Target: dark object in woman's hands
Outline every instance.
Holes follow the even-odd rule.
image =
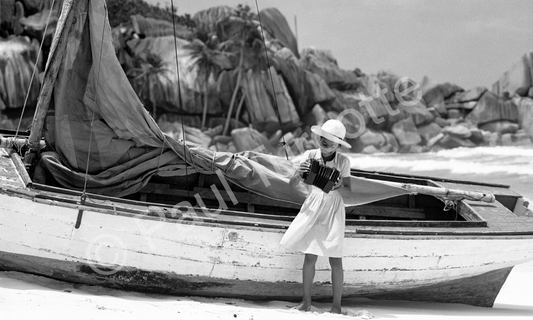
[[[337,184],[340,178],[340,172],[336,168],[328,167],[324,165],[320,164],[318,160],[313,159],[309,159],[310,161],[309,166],[309,170],[302,174],[302,179],[303,177],[305,183],[316,186],[322,190],[327,193]],[[303,162],[300,168],[302,168]]]

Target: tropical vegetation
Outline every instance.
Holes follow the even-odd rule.
[[[109,18],[111,27],[115,27],[123,23],[128,23],[133,15],[139,14],[147,18],[152,18],[171,22],[173,21],[193,27],[194,25],[190,18],[190,14],[177,15],[178,7],[167,6],[163,8],[159,6],[154,6],[149,4],[142,0],[106,0],[109,14]],[[175,3],[179,3],[179,1],[175,1]]]
[[[170,71],[165,62],[158,55],[148,52],[147,53],[136,57],[135,62],[135,67],[129,70],[128,74],[132,77],[131,81],[134,88],[141,99],[145,101],[149,101],[152,108],[152,117],[157,120],[157,97],[163,95],[164,95],[165,88],[162,82],[163,79],[168,79],[167,73]]]
[[[231,69],[232,66],[229,57],[231,53],[223,51],[228,42],[220,43],[216,35],[198,34],[196,39],[195,39],[188,45],[184,47],[189,50],[194,62],[189,68],[190,72],[192,68],[198,68],[198,74],[197,81],[199,85],[203,87],[204,97],[204,104],[201,123],[201,129],[205,128],[207,114],[209,94],[209,80],[211,76],[218,79],[218,74],[224,69]]]

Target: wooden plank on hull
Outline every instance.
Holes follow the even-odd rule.
[[[0,169],[2,173],[0,175],[0,181],[3,186],[15,189],[26,189],[27,182],[19,172],[16,165],[13,161],[13,156],[6,149],[0,148]]]
[[[241,202],[248,204],[283,207],[286,208],[298,209],[302,206],[299,204],[293,203],[286,201],[276,200],[268,198],[255,194],[251,193],[237,192],[232,192],[233,196],[234,196]],[[205,198],[213,200],[217,200],[216,196],[211,189],[205,188],[194,188],[193,193],[198,194],[201,198]],[[229,192],[218,190],[224,201],[231,202],[231,197]]]
[[[417,219],[422,220],[426,218],[425,212],[423,208],[407,208],[398,206],[396,207],[392,206],[367,204],[360,206],[347,209],[347,216],[353,215],[357,215],[379,217],[388,217],[412,219]]]
[[[0,271],[20,271],[64,281],[92,285],[96,285],[116,289],[150,293],[175,295],[179,296],[192,295],[212,297],[217,296],[252,299],[276,299],[294,301],[301,299],[301,284],[297,282],[276,282],[254,281],[252,287],[249,281],[190,275],[180,275],[173,272],[150,271],[129,267],[91,264],[77,261],[60,260],[0,252]],[[507,278],[513,267],[509,267],[464,279],[445,281],[438,284],[407,289],[399,290],[392,288],[383,293],[378,287],[374,290],[367,288],[361,292],[357,286],[347,285],[343,298],[349,298],[366,297],[376,299],[424,301],[467,304],[476,306],[491,307],[501,287]],[[331,285],[326,283],[316,283],[314,289],[314,300],[319,301],[331,298]]]
[[[467,228],[486,227],[487,225],[485,221],[470,222],[470,221],[427,221],[422,220],[418,221],[405,221],[371,220],[347,219],[346,222],[347,225],[358,226],[386,227],[416,228],[445,228],[449,229],[460,228]],[[428,232],[432,232],[429,229]]]
[[[486,221],[489,228],[493,230],[500,231],[533,232],[533,217],[525,216],[518,216],[513,212],[505,207],[503,204],[498,201],[490,205],[486,205],[471,201],[464,201],[479,215]]]
[[[154,183],[150,183],[140,191],[141,193],[172,196],[191,197],[196,196],[196,195],[203,199],[215,200],[219,200],[211,188],[206,188],[196,187],[191,190],[185,190],[178,188],[173,188],[166,184]],[[240,203],[257,205],[274,206],[296,209],[300,208],[301,205],[291,202],[271,199],[255,194],[247,192],[232,191],[231,196],[227,191],[221,190],[217,191],[225,202],[232,203],[232,196],[236,197]]]
[[[415,289],[401,290],[378,294],[369,294],[368,298],[391,300],[428,301],[435,301],[438,296],[438,302],[465,304],[484,307],[492,307],[497,296],[513,267],[509,267],[479,275],[462,279],[449,281],[445,283],[423,287],[418,287]]]
[[[32,183],[32,181],[25,166],[20,157],[14,150],[10,150],[9,153],[10,157],[13,162],[14,167],[15,166],[16,170],[26,187],[31,187]]]

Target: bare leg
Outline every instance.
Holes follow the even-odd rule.
[[[303,298],[301,303],[293,308],[304,311],[310,311],[312,301],[311,296],[311,291],[314,278],[315,274],[315,265],[317,260],[317,256],[312,254],[305,254],[304,262],[303,267]]]
[[[343,271],[342,258],[336,258],[330,257],[329,260],[332,271],[332,277],[333,301],[330,313],[341,313],[341,301],[344,281],[343,276]]]

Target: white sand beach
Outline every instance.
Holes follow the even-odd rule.
[[[338,315],[327,312],[330,306],[326,303],[318,304],[309,312],[296,311],[286,307],[294,304],[286,301],[249,301],[238,299],[189,297],[178,297],[158,295],[148,295],[90,286],[76,285],[36,276],[13,272],[0,272],[0,320],[23,319],[75,319],[79,320],[92,319],[187,319],[239,319],[252,320],[292,319],[409,319],[417,320],[474,319],[508,320],[533,319],[533,262],[516,266],[502,289],[493,308],[485,308],[454,304],[430,303],[422,302],[374,300],[361,298],[343,300],[343,306],[348,315]]]

